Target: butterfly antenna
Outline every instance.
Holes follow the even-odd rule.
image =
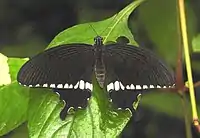
[[[89,23],[89,25],[92,29],[94,33],[95,31],[96,36],[98,36],[98,34],[92,25],[92,24]]]
[[[118,14],[119,13],[117,13],[114,18],[107,26],[100,34],[101,35],[105,32],[108,27],[109,29],[110,24],[114,21]],[[92,29],[94,33],[95,31],[96,36],[100,36],[99,35],[92,25],[92,24],[89,23],[89,25]]]
[[[101,36],[107,29],[108,27],[109,29],[110,24],[112,24],[112,23],[116,18],[118,14],[119,13],[117,13],[112,21],[110,23],[109,22],[107,26],[100,34]]]

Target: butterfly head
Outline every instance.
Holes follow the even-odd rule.
[[[103,45],[103,38],[100,36],[96,36],[94,39],[95,44],[93,45]]]

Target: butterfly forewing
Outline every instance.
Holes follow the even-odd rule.
[[[64,85],[66,84],[75,86],[76,85],[78,81],[83,80],[87,82],[91,83],[91,75],[93,70],[94,62],[94,55],[93,48],[91,45],[81,44],[74,44],[72,45],[64,45],[52,48],[45,51],[32,58],[25,64],[23,66],[20,70],[18,74],[18,80],[21,84],[29,86],[43,87],[49,87],[53,88],[55,86],[56,88],[59,84],[59,88],[66,86]]]
[[[113,45],[107,45],[106,47],[104,59],[107,75],[107,83],[113,82],[117,80],[120,80],[125,86],[133,84],[134,85],[141,85],[141,86],[145,85],[149,86],[151,85],[158,86],[156,85],[165,86],[170,86],[174,84],[174,76],[172,72],[164,65],[162,61],[161,61],[149,51],[143,48],[138,47],[129,45],[115,44],[111,44]],[[115,76],[111,75],[109,74],[115,74]]]

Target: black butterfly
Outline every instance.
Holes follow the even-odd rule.
[[[18,80],[20,84],[31,87],[44,87],[63,90],[68,89],[68,91],[61,93],[61,97],[63,97],[67,104],[64,110],[67,111],[71,107],[77,108],[80,107],[87,107],[87,100],[90,98],[92,89],[92,77],[94,74],[101,88],[106,88],[113,102],[116,106],[121,108],[132,107],[132,104],[135,98],[135,91],[147,89],[162,88],[167,88],[172,87],[175,81],[173,73],[151,52],[143,48],[134,46],[124,43],[115,43],[103,45],[102,37],[98,36],[94,38],[95,44],[93,45],[78,43],[70,44],[66,44],[51,48],[35,56],[23,65],[18,74],[17,80]]]

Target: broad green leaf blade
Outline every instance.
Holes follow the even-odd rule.
[[[30,100],[28,114],[28,122],[29,134],[30,138],[35,138],[42,137],[46,138],[48,137],[52,137],[53,134],[56,133],[57,129],[60,129],[60,127],[66,124],[67,124],[68,121],[65,122],[60,120],[59,117],[59,113],[61,110],[61,103],[59,100],[58,96],[54,94],[50,91],[45,89],[36,89],[32,88],[30,92]]]
[[[128,27],[128,20],[129,16],[133,11],[133,10],[141,4],[144,0],[136,0],[130,4],[121,11],[113,16],[105,20],[97,22],[94,22],[77,25],[67,29],[57,35],[50,44],[48,48],[63,44],[72,43],[84,43],[93,44],[94,42],[94,37],[98,35],[102,36],[104,39],[104,43],[108,41],[114,41],[120,36],[125,36],[129,39],[131,44],[136,45],[138,44],[134,41],[134,38],[130,31]]]
[[[193,38],[192,43],[192,47],[194,52],[200,52],[200,34],[197,35],[197,36]]]
[[[1,54],[0,55],[0,75],[1,73],[0,80],[1,84],[0,85],[0,136],[5,134],[12,130],[18,126],[26,120],[26,113],[28,106],[28,94],[29,96],[28,88],[21,87],[17,82],[16,79],[16,75],[18,71],[21,66],[25,61],[25,60],[11,58],[7,58],[7,57]]]
[[[49,137],[53,138],[62,137],[71,137],[75,138],[84,137],[90,138],[97,137],[114,137],[118,136],[128,121],[130,117],[130,113],[122,111],[114,111],[110,108],[106,98],[102,90],[98,87],[94,87],[94,95],[90,101],[88,106],[85,110],[81,109],[71,115],[68,115],[65,121],[60,121],[59,114],[63,106],[64,106],[57,95],[49,90],[45,89],[32,89],[30,96],[31,96],[29,109],[28,114],[29,112],[28,119],[28,123],[30,135],[31,138],[43,137],[45,138]],[[93,85],[96,86],[98,85]]]

